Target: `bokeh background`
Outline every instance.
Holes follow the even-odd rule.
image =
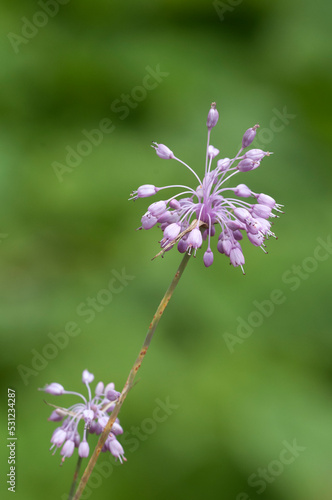
[[[159,230],[135,232],[150,200],[127,201],[130,192],[142,184],[192,183],[192,175],[176,163],[160,160],[149,146],[153,140],[164,143],[199,172],[203,170],[206,139],[206,117],[211,101],[217,101],[220,119],[211,139],[223,156],[235,155],[245,129],[259,122],[260,126],[255,145],[274,152],[258,169],[237,178],[257,192],[266,192],[285,205],[285,213],[274,226],[279,240],[268,241],[269,256],[245,242],[246,277],[219,253],[210,269],[203,268],[202,251],[191,262],[163,318],[135,386],[121,412],[127,463],[118,468],[111,457],[102,456],[104,465],[91,482],[84,498],[152,499],[221,498],[228,500],[326,500],[332,498],[332,415],[331,246],[331,3],[326,1],[200,1],[78,2],[74,0],[52,3],[3,0],[1,17],[0,170],[1,387],[1,495],[7,498],[5,475],[8,471],[6,441],[7,387],[16,389],[17,432],[16,499],[66,499],[76,460],[68,459],[60,469],[60,457],[47,451],[55,423],[46,422],[50,411],[37,389],[55,380],[70,390],[82,391],[81,372],[86,367],[99,380],[114,381],[119,391],[137,354],[151,318],[181,259],[175,250],[162,259],[150,261],[158,250]],[[66,164],[66,156],[86,139],[83,132],[99,128],[101,123],[108,128],[97,145],[89,145],[80,159]],[[106,288],[115,271],[130,276],[122,291],[101,307],[98,292]],[[49,335],[62,333],[69,322],[75,322],[81,332],[57,350]],[[256,321],[256,326],[247,328],[247,338],[229,348],[225,335],[238,336],[239,323]],[[161,401],[173,405],[163,423],[153,420]],[[83,316],[88,298],[97,299],[98,312]],[[75,399],[47,396],[49,403],[71,405]],[[282,298],[278,304],[265,303],[277,292]],[[264,302],[267,312],[259,321],[258,306]],[[159,69],[162,74],[154,80],[146,75]],[[147,81],[156,88],[138,89]],[[283,452],[295,443],[297,450]]]

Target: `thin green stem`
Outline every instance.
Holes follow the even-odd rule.
[[[76,468],[74,474],[73,479],[68,497],[68,500],[73,500],[74,495],[78,476],[82,462],[82,457],[78,457],[78,462],[77,460]]]
[[[73,500],[78,500],[82,494],[95,465],[99,455],[105,443],[113,425],[127,396],[128,393],[133,386],[134,380],[149,347],[156,328],[167,305],[189,261],[190,257],[191,256],[186,252],[175,275],[170,285],[161,301],[151,322],[143,344],[139,354],[129,374],[120,396],[119,397],[106,425],[100,437],[96,447],[84,472]]]

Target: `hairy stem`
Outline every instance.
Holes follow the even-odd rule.
[[[132,368],[131,369],[126,382],[106,425],[100,437],[96,447],[84,472],[73,500],[78,500],[82,494],[95,465],[99,455],[104,445],[129,391],[133,386],[134,380],[137,373],[146,354],[157,326],[164,311],[177,285],[190,258],[190,254],[186,253],[185,254],[175,275],[170,285],[161,301],[151,322],[143,344],[139,354]]]

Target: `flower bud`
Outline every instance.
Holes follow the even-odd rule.
[[[244,184],[239,184],[234,190],[235,195],[242,197],[250,197],[252,194],[251,190]]]
[[[208,148],[208,157],[211,159],[215,158],[219,153],[219,150],[213,146],[211,145],[209,145]]]
[[[75,444],[73,440],[67,440],[63,446],[63,447],[60,453],[62,457],[68,457],[72,456],[73,452],[74,452]]]
[[[60,395],[64,393],[65,392],[63,387],[61,384],[55,383],[51,383],[43,389],[46,392],[53,395]]]
[[[276,204],[275,200],[270,196],[262,193],[260,193],[256,198],[259,204],[267,205],[268,206],[272,208],[274,208],[274,207]]]
[[[255,218],[255,216],[265,219],[269,218],[271,214],[271,207],[261,204],[256,204],[252,206],[252,214]]]
[[[210,248],[204,253],[203,260],[205,267],[208,267],[212,265],[213,261],[214,258],[213,253]]]
[[[245,223],[252,218],[250,213],[247,209],[243,208],[235,208],[234,210],[234,214],[238,220],[239,219],[241,222]]]
[[[248,238],[250,242],[254,245],[259,247],[260,246],[263,244],[264,240],[264,236],[260,233],[255,234],[247,233]]]
[[[156,225],[158,221],[156,217],[152,216],[148,211],[141,219],[142,227],[146,230],[150,229],[151,228]]]
[[[153,216],[158,218],[159,217],[166,211],[166,205],[165,201],[159,201],[152,204],[148,207],[148,210]]]
[[[202,237],[201,231],[196,227],[189,233],[187,241],[188,245],[188,246],[192,246],[195,249],[200,248],[203,242]]]
[[[181,228],[181,226],[177,223],[172,223],[167,226],[164,231],[164,238],[167,240],[172,241],[179,235]]]
[[[170,159],[174,158],[174,155],[172,151],[166,146],[162,144],[159,144],[155,142],[151,146],[155,149],[158,156],[163,159]]]
[[[51,443],[58,447],[62,446],[62,445],[66,439],[67,435],[67,433],[61,428],[57,428],[53,434],[52,438],[51,439]]]
[[[86,423],[90,423],[94,418],[95,416],[94,411],[93,411],[90,409],[85,409],[82,414],[83,418]]]
[[[142,198],[151,196],[157,193],[159,189],[153,185],[147,184],[139,187],[137,191],[137,197]]]
[[[256,135],[256,131],[259,126],[257,123],[254,127],[247,129],[243,136],[242,143],[242,147],[243,149],[249,146],[253,141]]]
[[[252,149],[245,153],[244,158],[256,161],[260,161],[265,156],[269,156],[270,153],[262,151],[261,149]]]
[[[180,253],[185,253],[187,249],[188,245],[187,240],[181,238],[178,243],[177,248]]]
[[[91,383],[94,379],[94,375],[87,370],[84,370],[82,374],[82,382],[86,384],[87,383]]]
[[[104,386],[103,382],[99,382],[96,387],[95,389],[95,393],[97,396],[101,396],[103,394],[104,390]]]
[[[217,168],[220,172],[225,171],[229,168],[231,160],[229,158],[226,158],[218,160],[217,164]]]
[[[79,446],[78,451],[79,456],[82,458],[84,458],[88,457],[89,453],[89,446],[87,442],[86,441],[82,441]]]
[[[214,101],[211,105],[211,109],[209,111],[207,119],[207,126],[208,130],[210,130],[217,124],[219,116],[219,114],[216,108],[216,104]]]
[[[64,416],[58,410],[54,410],[51,414],[49,418],[48,419],[49,421],[53,421],[55,422],[63,420]]]
[[[176,210],[180,209],[181,207],[181,206],[178,200],[174,199],[172,199],[171,201],[170,199],[169,206],[172,208]]]
[[[255,168],[255,161],[252,161],[254,160],[247,158],[249,159],[244,159],[239,162],[237,166],[238,170],[242,172],[244,172],[249,171]]]
[[[233,247],[229,255],[231,264],[235,267],[241,266],[245,264],[245,259],[243,254],[241,248],[235,247]]]
[[[121,394],[121,393],[113,389],[111,389],[107,391],[106,394],[105,393],[107,399],[111,401],[116,401],[119,397]]]

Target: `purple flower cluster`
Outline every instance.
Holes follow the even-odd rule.
[[[219,227],[217,250],[228,257],[234,267],[240,266],[244,274],[243,266],[245,261],[240,242],[244,232],[252,244],[261,248],[266,253],[264,241],[270,236],[275,237],[271,229],[271,223],[268,219],[278,217],[273,211],[280,212],[281,205],[277,204],[273,198],[266,194],[254,192],[244,184],[226,186],[230,179],[242,172],[247,172],[257,168],[264,157],[271,154],[258,149],[244,150],[253,142],[259,125],[255,125],[244,133],[240,150],[234,158],[223,158],[218,160],[216,168],[212,169],[212,161],[220,151],[210,144],[210,134],[213,127],[217,124],[219,116],[215,103],[212,103],[207,119],[208,136],[204,176],[202,180],[192,168],[174,155],[168,147],[162,144],[153,143],[153,147],[160,158],[176,160],[190,170],[198,182],[196,189],[181,184],[159,187],[149,184],[142,185],[131,194],[131,199],[150,197],[167,188],[179,188],[181,192],[165,200],[152,203],[141,219],[141,229],[149,229],[159,224],[163,234],[160,244],[162,249],[159,255],[170,249],[176,244],[179,252],[195,253],[202,246],[203,240],[208,240],[207,249],[204,254],[203,259],[206,268],[213,264],[214,256],[211,247],[211,238],[216,234],[216,226]],[[254,197],[257,203],[250,203],[232,196],[244,198]]]
[[[53,455],[57,448],[62,447],[60,453],[62,457],[62,462],[73,454],[75,448],[78,448],[78,453],[80,457],[88,457],[89,453],[89,446],[87,442],[87,432],[93,433],[99,435],[103,430],[115,405],[120,393],[114,389],[114,383],[110,383],[105,386],[101,381],[96,385],[94,398],[92,398],[91,390],[89,385],[94,379],[94,375],[84,370],[82,376],[82,382],[86,386],[88,393],[88,400],[80,393],[70,391],[66,391],[63,386],[57,383],[51,383],[41,390],[53,395],[71,394],[79,397],[84,401],[67,408],[57,407],[52,413],[48,420],[58,422],[63,421],[61,426],[54,430],[51,440],[52,445],[50,449],[54,449]],[[103,452],[110,451],[115,458],[119,458],[120,462],[126,461],[123,448],[115,437],[123,433],[123,430],[117,418],[102,450]],[[83,436],[82,441],[78,430],[78,425],[82,419],[84,423]]]

